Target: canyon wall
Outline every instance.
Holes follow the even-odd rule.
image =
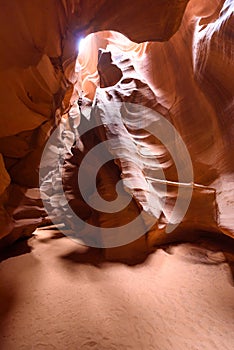
[[[134,73],[130,78],[139,82],[139,97],[142,103],[148,105],[168,119],[181,136],[190,154],[194,171],[194,184],[203,188],[201,199],[195,190],[184,228],[179,231],[179,237],[186,239],[187,230],[211,230],[233,235],[232,207],[233,189],[232,121],[233,117],[233,5],[231,1],[197,1],[193,0],[153,1],[147,8],[144,1],[137,1],[127,5],[126,2],[90,1],[38,1],[33,3],[25,0],[20,3],[12,0],[2,5],[1,18],[1,85],[0,152],[2,156],[0,164],[1,174],[1,245],[6,245],[23,236],[30,235],[39,224],[47,223],[48,219],[40,199],[38,188],[38,170],[42,152],[53,128],[60,124],[60,130],[67,122],[66,115],[78,97],[76,93],[77,75],[75,71],[78,39],[86,35],[101,30],[105,31],[90,38],[90,49],[79,55],[80,59],[84,96],[92,100],[96,94],[100,102],[100,96],[106,93],[106,85],[113,92],[111,85],[118,83],[122,77],[129,79],[128,70],[114,59],[114,46],[122,51],[127,57]],[[114,62],[108,72],[106,64],[97,68],[99,47],[112,53]],[[154,228],[149,235],[152,244],[165,242],[165,236],[159,235]],[[168,166],[168,180],[177,181],[176,170],[173,166]],[[141,95],[142,84],[147,87],[150,102]],[[123,168],[121,164],[114,171],[114,177],[119,176]],[[108,30],[117,31],[129,37],[132,41],[126,40],[119,34]],[[118,86],[120,96],[124,94],[124,89]],[[65,220],[61,210],[55,213]],[[166,240],[173,240],[173,233]],[[101,76],[101,88],[97,88]],[[152,41],[148,43],[136,44],[143,41]],[[58,146],[62,139],[58,136]],[[115,166],[106,171],[112,172]],[[138,202],[142,205],[141,198]]]

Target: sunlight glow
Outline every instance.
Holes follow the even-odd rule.
[[[78,41],[78,51],[79,53],[83,51],[85,47],[85,40],[86,39],[82,38]]]

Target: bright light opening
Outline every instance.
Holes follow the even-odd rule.
[[[78,41],[78,52],[80,53],[84,50],[85,44],[85,40],[86,39],[82,38]]]

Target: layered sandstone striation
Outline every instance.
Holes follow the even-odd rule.
[[[120,2],[117,9],[112,1],[58,1],[31,2],[26,0],[19,3],[12,0],[2,5],[1,18],[1,38],[2,52],[0,72],[1,108],[0,128],[1,218],[1,244],[4,245],[32,232],[40,224],[47,222],[46,213],[43,207],[38,189],[38,171],[42,152],[53,128],[59,125],[58,142],[52,152],[58,153],[56,147],[64,150],[74,159],[76,169],[80,158],[71,152],[71,147],[78,136],[75,131],[80,119],[73,118],[76,126],[70,124],[72,112],[71,107],[77,101],[79,89],[84,90],[84,95],[92,101],[96,95],[98,105],[104,108],[107,93],[117,102],[125,100],[126,86],[130,91],[127,101],[147,106],[168,119],[182,137],[191,157],[194,173],[192,202],[178,237],[186,238],[187,230],[206,230],[233,235],[232,207],[233,189],[232,123],[233,115],[233,5],[231,0],[201,1],[190,0],[156,1],[146,8],[145,1],[137,1],[131,4]],[[52,204],[55,217],[68,224],[56,188],[56,179],[51,172],[52,164],[43,164],[48,203]],[[124,171],[123,163],[109,165],[99,174],[102,189],[112,195],[117,180]],[[163,159],[166,179],[178,184],[177,172],[166,149],[159,148]],[[76,73],[77,42],[79,37],[102,30],[99,34],[91,36],[85,51],[79,55],[80,72]],[[132,191],[134,200],[131,204],[136,212],[143,207],[148,211],[148,202],[140,194],[145,189],[140,187],[137,198]],[[175,239],[172,234],[166,237],[155,229],[149,234],[152,245]],[[145,180],[141,170],[135,169],[133,158],[129,171],[132,177],[132,190],[136,187],[135,182],[141,179],[141,185]],[[70,191],[75,209],[79,214],[84,209],[78,195],[71,185]],[[172,208],[175,202],[176,191],[173,185],[170,191],[172,199],[165,210]],[[166,225],[165,214],[159,204],[157,215]],[[98,66],[98,48],[107,50]],[[85,206],[83,218],[88,219],[85,209],[92,218],[98,218]],[[105,227],[110,227],[113,217],[107,220],[101,219]],[[82,86],[78,87],[77,76],[82,79]],[[103,140],[99,133],[95,145]],[[120,32],[132,40],[128,40],[120,34],[109,30]],[[105,111],[101,118],[107,123]],[[89,149],[84,140],[84,152]],[[108,184],[110,178],[117,179],[112,182]],[[144,41],[152,41],[148,43],[136,44]],[[125,56],[128,62],[123,63]]]

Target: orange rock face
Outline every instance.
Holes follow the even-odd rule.
[[[1,160],[0,165],[1,183],[0,192],[1,241],[4,245],[32,232],[36,226],[47,220],[38,191],[38,170],[42,153],[52,129],[60,123],[60,129],[66,132],[67,147],[58,133],[58,142],[51,155],[59,145],[69,152],[75,139],[79,118],[71,117],[80,111],[76,103],[80,89],[84,91],[83,95],[91,100],[96,96],[97,105],[104,111],[100,117],[108,125],[108,119],[105,101],[107,94],[114,101],[134,102],[151,108],[169,121],[181,137],[190,155],[193,169],[192,200],[188,211],[176,235],[164,235],[162,227],[168,223],[167,218],[175,203],[179,182],[177,169],[170,159],[170,152],[158,144],[155,156],[164,172],[167,181],[172,182],[164,210],[157,202],[158,207],[154,214],[157,223],[147,236],[152,244],[185,237],[187,231],[202,230],[220,232],[233,236],[232,204],[233,192],[233,103],[233,5],[231,0],[201,1],[191,0],[155,1],[146,7],[144,1],[136,1],[131,4],[121,1],[116,5],[104,0],[98,2],[69,0],[32,2],[25,0],[19,3],[10,0],[1,7],[1,44],[0,88],[1,92],[0,145]],[[116,157],[120,160],[100,173],[100,186],[104,192],[114,193],[115,181],[109,187],[108,178],[122,175],[131,179],[124,187],[134,198],[133,212],[143,208],[148,213],[152,211],[146,198],[144,184],[146,180],[145,169],[136,167],[134,156],[127,166],[117,151]],[[45,183],[47,196],[52,198],[50,204],[53,208],[54,216],[66,222],[66,213],[57,202],[55,181],[50,174]],[[77,191],[69,182],[65,183],[74,207],[86,220],[92,215],[92,210],[83,203]],[[75,70],[78,38],[99,31],[103,31],[87,40],[88,46],[79,56],[80,70],[78,74]],[[98,142],[111,138],[109,129],[98,135]],[[107,221],[104,216],[98,219],[107,228],[112,220],[109,215]],[[51,171],[52,164],[44,164],[44,176]],[[158,142],[150,139],[145,141],[149,147]],[[98,48],[105,50],[100,56],[98,61]],[[160,181],[157,172],[153,172],[153,178]],[[82,81],[82,86],[78,86],[77,75]],[[123,59],[119,59],[117,52],[121,52]],[[84,141],[83,153],[88,149]],[[75,160],[75,173],[79,161]],[[119,33],[126,35],[132,41],[128,40]],[[127,137],[131,134],[127,125]],[[136,135],[131,139],[136,143]],[[71,164],[69,156],[67,162]],[[70,115],[67,120],[66,113]]]

